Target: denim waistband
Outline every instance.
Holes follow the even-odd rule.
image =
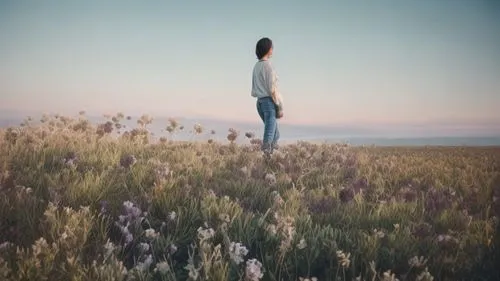
[[[266,96],[264,97],[259,97],[258,100],[268,99],[272,99],[272,97],[270,96]]]

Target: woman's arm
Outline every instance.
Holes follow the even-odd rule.
[[[279,91],[278,82],[278,78],[276,73],[272,66],[269,64],[267,64],[266,71],[266,79],[268,83],[268,89],[274,102],[279,106],[281,107],[282,103],[282,99]]]

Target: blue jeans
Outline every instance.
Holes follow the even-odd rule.
[[[262,149],[263,151],[272,153],[273,149],[275,149],[280,136],[278,126],[276,115],[276,110],[274,102],[271,97],[266,97],[257,99],[257,110],[260,117],[264,123],[264,131]]]

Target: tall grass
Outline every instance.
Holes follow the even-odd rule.
[[[500,148],[449,148],[441,147],[401,148],[351,147],[347,145],[315,145],[305,142],[284,146],[269,160],[265,160],[259,151],[260,142],[251,131],[243,135],[233,129],[228,130],[227,143],[170,141],[168,136],[155,140],[147,128],[154,120],[145,114],[137,121],[138,127],[123,133],[123,114],[109,117],[107,123],[92,125],[81,112],[79,117],[44,116],[39,124],[28,118],[21,126],[0,130],[0,280],[350,280],[499,280],[500,246],[498,217],[500,213]],[[172,136],[183,126],[172,119],[165,127]],[[198,123],[193,129],[193,139],[205,130]],[[236,145],[236,138],[248,138],[249,145]]]

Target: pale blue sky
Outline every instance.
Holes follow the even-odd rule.
[[[272,60],[279,74],[285,103],[285,122],[315,124],[342,123],[401,123],[446,121],[472,123],[478,120],[500,121],[500,1],[460,0],[294,1],[104,1],[0,1],[0,110],[37,110],[66,113],[75,113],[81,109],[97,114],[122,112],[130,114],[205,116],[234,120],[258,121],[254,99],[250,96],[251,74],[255,59],[254,50],[256,41],[264,36],[270,37],[275,43],[275,54]]]

